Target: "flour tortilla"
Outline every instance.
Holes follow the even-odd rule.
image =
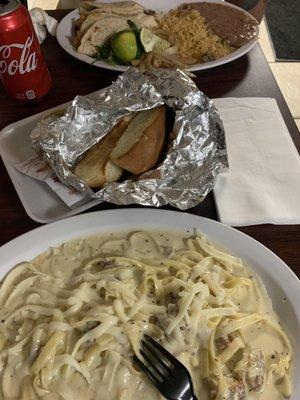
[[[114,18],[117,16],[114,14],[104,12],[100,12],[97,10],[95,10],[89,14],[82,23],[78,32],[77,37],[79,42],[83,36],[94,23],[104,18],[110,17]],[[153,16],[144,14],[145,13],[140,13],[130,17],[120,16],[117,17],[124,19],[126,21],[129,19],[134,22],[139,29],[143,26],[149,28],[153,28],[157,26],[157,22]]]
[[[104,17],[110,16],[113,14],[108,14],[101,12],[94,11],[88,15],[82,23],[81,25],[78,33],[80,38],[84,37],[83,36],[93,24]]]
[[[80,6],[81,11],[86,14],[93,12],[96,8],[100,12],[102,12],[120,15],[127,16],[132,16],[141,13],[146,9],[141,5],[133,1],[123,1],[111,3],[104,3],[97,1],[83,1]]]
[[[81,42],[77,50],[80,53],[92,56],[97,52],[97,47],[101,47],[107,40],[110,37],[115,33],[129,28],[127,21],[127,19],[116,16],[112,17],[108,16],[100,19],[91,26],[84,35],[81,40]]]

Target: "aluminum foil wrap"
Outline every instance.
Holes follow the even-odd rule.
[[[228,166],[224,130],[219,114],[212,101],[207,98],[184,72],[179,70],[156,70],[143,74],[133,68],[129,68],[109,87],[104,90],[93,100],[87,97],[77,96],[67,110],[59,116],[51,115],[42,120],[31,133],[32,143],[36,153],[46,158],[62,182],[93,198],[121,205],[138,204],[156,207],[169,204],[181,209],[188,209],[200,203],[213,187],[216,175]],[[168,148],[162,162],[156,168],[141,175],[124,181],[108,183],[96,193],[72,173],[72,169],[88,149],[101,140],[117,122],[123,116],[131,112],[153,108],[163,104],[174,110],[175,118],[173,130],[169,136]]]

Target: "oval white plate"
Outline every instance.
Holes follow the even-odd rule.
[[[64,17],[59,24],[57,28],[57,39],[62,48],[72,56],[88,64],[92,64],[97,67],[118,71],[124,71],[129,67],[118,65],[112,65],[102,61],[95,61],[95,58],[78,53],[73,45],[74,35],[74,28],[73,30],[74,23],[79,17],[79,10],[75,9]],[[188,68],[187,71],[196,71],[208,69],[228,63],[244,55],[250,51],[258,39],[259,35],[259,26],[257,26],[257,36],[246,44],[227,56],[217,59],[217,60],[199,64],[196,64]],[[139,3],[150,9],[153,9],[157,11],[167,11],[175,8],[186,1],[182,0],[165,0],[161,1],[155,0],[139,0]],[[229,7],[238,9],[256,21],[252,15],[238,7],[220,0],[205,0],[214,3],[220,3]],[[201,0],[188,0],[189,3],[203,1]],[[113,2],[118,0],[104,0],[107,2]]]
[[[209,219],[181,212],[147,209],[124,209],[103,211],[80,215],[43,226],[21,236],[4,245],[0,250],[0,279],[15,265],[22,261],[31,259],[51,247],[72,239],[103,232],[143,229],[153,229],[191,231],[195,228],[205,234],[213,240],[242,258],[260,275],[266,286],[273,303],[274,308],[281,320],[283,325],[288,331],[292,341],[295,353],[294,362],[294,389],[291,400],[298,400],[300,396],[300,381],[295,378],[300,375],[300,349],[298,345],[300,330],[300,282],[296,276],[282,260],[264,246],[248,236],[235,229]]]

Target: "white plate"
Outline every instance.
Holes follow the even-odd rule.
[[[77,9],[71,12],[62,19],[57,28],[57,39],[62,48],[72,56],[84,62],[89,64],[93,63],[94,66],[111,70],[120,71],[125,71],[128,67],[117,65],[111,65],[105,62],[99,61],[95,62],[95,58],[78,53],[72,43],[74,42],[74,28],[73,30],[74,23],[79,17],[79,10]],[[255,44],[258,39],[259,33],[259,26],[257,26],[257,33],[256,37],[227,56],[217,59],[217,60],[199,64],[196,64],[186,69],[189,71],[196,71],[208,69],[228,63],[248,53]],[[181,0],[138,0],[139,3],[147,8],[153,9],[159,11],[168,11],[187,1]],[[233,8],[238,9],[245,14],[257,22],[252,15],[238,7],[229,3],[225,3],[221,0],[204,0],[214,3],[218,3]],[[189,0],[188,3],[193,3],[203,1],[201,0]],[[114,2],[119,0],[104,0],[109,3]]]
[[[294,349],[294,388],[291,400],[298,400],[300,396],[300,380],[295,378],[300,375],[300,349],[298,345],[300,332],[300,281],[282,260],[264,246],[248,236],[232,228],[212,220],[201,217],[180,212],[148,209],[123,209],[121,210],[103,211],[81,215],[47,225],[27,233],[13,240],[0,248],[0,279],[16,264],[25,260],[29,260],[46,250],[51,246],[56,246],[68,240],[97,233],[127,230],[148,229],[176,230],[185,231],[195,228],[204,233],[213,240],[242,258],[260,275],[266,286],[273,303],[274,308],[291,338]]]

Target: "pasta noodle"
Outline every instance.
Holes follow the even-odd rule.
[[[174,232],[137,232],[100,235],[66,243],[12,269],[3,282],[0,289],[0,400],[73,400],[80,397],[86,400],[121,400],[162,399],[157,391],[131,360],[134,354],[141,358],[140,343],[144,334],[149,334],[186,365],[192,376],[197,396],[202,399],[231,400],[240,399],[280,400],[291,395],[290,375],[292,360],[292,347],[273,310],[266,291],[258,276],[240,259],[212,243],[203,235],[186,235]]]

